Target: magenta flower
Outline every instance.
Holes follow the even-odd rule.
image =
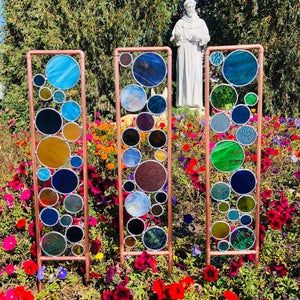
[[[17,241],[14,235],[10,235],[3,239],[2,246],[2,248],[6,251],[11,251],[15,249],[17,242]]]
[[[11,275],[15,272],[15,268],[13,264],[8,264],[5,268],[5,272],[9,275]]]
[[[88,219],[88,225],[91,227],[95,227],[97,224],[97,218],[92,216],[89,216]]]
[[[20,198],[21,202],[23,202],[29,200],[31,196],[31,192],[30,189],[25,189],[22,193]]]
[[[6,292],[5,297],[6,300],[18,300],[19,298],[16,294],[15,296],[14,290],[12,287],[10,290],[9,288]]]

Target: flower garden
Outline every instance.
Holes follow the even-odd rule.
[[[2,222],[0,228],[0,299],[123,299],[299,299],[300,263],[300,252],[299,248],[300,228],[299,202],[300,198],[300,118],[271,117],[265,116],[263,120],[262,143],[261,222],[260,227],[260,262],[257,268],[254,264],[254,256],[250,255],[236,258],[223,256],[213,257],[211,265],[205,266],[205,196],[204,119],[191,109],[174,109],[172,121],[173,237],[174,266],[171,276],[167,275],[167,259],[162,256],[152,256],[146,252],[134,258],[127,258],[124,266],[119,265],[118,205],[117,184],[116,124],[97,114],[88,123],[88,146],[89,228],[91,258],[90,283],[86,286],[83,279],[84,270],[82,262],[63,262],[47,263],[38,269],[35,259],[36,255],[32,173],[29,133],[25,131],[11,134],[14,121],[1,128],[1,183],[0,213]],[[255,149],[251,146],[246,153],[246,162],[256,161]],[[157,119],[157,125],[163,130],[167,130],[164,119]],[[38,293],[36,287],[37,280],[43,283],[43,290]],[[234,136],[227,134],[220,134],[223,139],[234,140]],[[134,117],[123,120],[124,125],[130,125]],[[74,218],[74,223],[81,223],[80,219]],[[255,122],[255,110],[251,122]],[[216,143],[212,139],[211,148]],[[142,142],[147,138],[141,135]]]

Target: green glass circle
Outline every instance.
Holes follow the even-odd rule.
[[[230,227],[228,223],[223,221],[218,221],[214,223],[211,228],[211,233],[214,238],[219,240],[224,239],[230,234]]]
[[[221,202],[219,202],[218,207],[219,212],[224,213],[226,213],[229,209],[230,208],[228,203],[223,201]]]
[[[232,172],[240,168],[243,163],[245,158],[245,154],[243,149],[241,145],[234,141],[227,140],[219,142],[215,145],[211,153],[210,159],[212,163],[212,164],[218,171],[223,172]]]
[[[239,251],[246,250],[252,248],[255,242],[255,234],[251,228],[244,226],[240,226],[238,227],[237,227],[231,232],[230,237],[230,242],[232,246],[235,250],[241,250]]]
[[[253,106],[257,104],[258,100],[258,98],[257,94],[253,93],[254,92],[250,92],[246,94],[244,98],[244,100],[245,104],[249,106]]]
[[[237,205],[238,210],[242,212],[246,212],[248,213],[253,211],[256,205],[255,199],[252,196],[248,195],[244,195],[239,198],[236,205]]]
[[[233,108],[237,102],[238,96],[236,89],[232,86],[227,84],[221,84],[214,87],[211,93],[210,98],[211,103],[214,108],[221,111],[227,111]]]

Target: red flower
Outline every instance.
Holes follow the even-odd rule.
[[[145,251],[141,254],[141,255],[135,258],[134,263],[135,268],[142,271],[145,271],[148,267],[151,268],[152,272],[157,272],[156,265],[157,264],[156,259]]]
[[[144,258],[143,258],[139,256],[135,258],[134,262],[134,266],[137,270],[144,271],[147,269],[147,265],[146,267],[145,262]]]
[[[186,276],[186,277],[179,281],[179,283],[183,286],[184,290],[186,290],[191,286],[194,284],[194,280],[189,276]]]
[[[277,211],[273,210],[269,210],[268,212],[267,210],[266,216],[269,221],[272,221],[279,218],[279,213]]]
[[[155,294],[156,293],[158,300],[161,300],[166,298],[165,295],[166,290],[166,286],[163,280],[161,279],[155,279],[152,286],[152,290]]]
[[[274,230],[281,230],[283,225],[283,224],[279,219],[275,219],[270,223],[270,227]]]
[[[230,300],[239,300],[239,299],[236,293],[233,292],[229,290],[225,290],[227,291],[224,291],[223,295],[225,299]]]
[[[130,290],[124,286],[118,286],[113,292],[113,300],[129,300],[130,298]]]
[[[19,300],[34,300],[34,295],[29,291],[25,291],[19,296]]]
[[[24,229],[26,225],[26,218],[22,218],[18,220],[16,224],[16,228],[19,229]]]
[[[281,264],[280,264],[276,266],[274,266],[275,271],[277,272],[278,276],[282,277],[287,275],[288,271],[283,263]]]
[[[101,241],[97,238],[91,241],[91,251],[93,254],[97,254],[100,250],[101,246]]]
[[[182,149],[184,150],[182,151],[188,152],[190,150],[190,146],[187,144],[185,144]]]
[[[26,274],[31,275],[35,275],[36,272],[38,268],[37,264],[32,260],[27,260],[23,262],[23,268]]]
[[[37,255],[37,249],[36,244],[37,243],[33,242],[30,248],[30,252],[33,257],[36,257]]]
[[[184,299],[184,290],[183,286],[179,283],[173,283],[169,285],[168,284],[167,291],[169,296],[172,300],[183,299]]]
[[[233,261],[231,264],[228,274],[231,277],[235,277],[238,273],[241,266],[238,262]]]
[[[22,286],[17,286],[14,290],[13,292],[14,296],[19,297],[20,297],[21,294],[25,292],[25,288]]]
[[[104,291],[102,295],[102,298],[100,299],[105,300],[111,300],[113,295],[113,292],[111,291]]]
[[[204,280],[210,282],[214,282],[218,279],[219,275],[217,268],[211,265],[206,266],[203,270],[203,274]]]

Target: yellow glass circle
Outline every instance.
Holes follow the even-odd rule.
[[[47,101],[51,99],[52,95],[52,94],[51,90],[47,87],[42,87],[39,92],[40,97],[42,100]]]
[[[217,222],[216,222],[212,225],[211,230],[212,236],[216,239],[225,239],[230,233],[230,228],[229,224],[223,221],[219,221]]]
[[[47,167],[55,169],[63,166],[68,162],[70,155],[70,149],[68,144],[66,141],[59,137],[47,137],[40,141],[40,142],[37,148],[37,157],[42,165],[46,166]]]
[[[157,161],[162,162],[166,160],[167,158],[167,152],[163,150],[160,150],[160,149],[156,151],[155,152],[154,156]]]
[[[74,122],[69,122],[71,123],[67,123],[63,128],[63,132],[62,130],[63,135],[65,138],[66,139],[70,141],[75,141],[79,139],[81,135],[81,129],[80,125]]]

